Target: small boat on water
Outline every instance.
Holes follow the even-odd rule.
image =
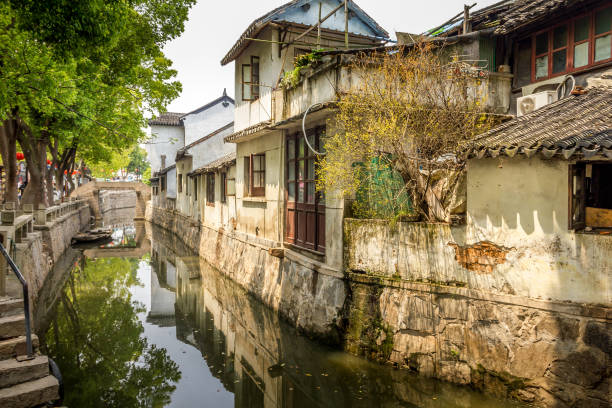
[[[72,244],[88,243],[92,243],[96,242],[105,241],[112,239],[112,231],[109,229],[94,229],[96,230],[91,230],[87,232],[76,234],[72,239]]]

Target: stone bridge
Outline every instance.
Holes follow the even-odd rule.
[[[121,197],[120,192],[132,192],[136,194],[135,211],[135,220],[144,220],[146,204],[151,198],[151,191],[149,186],[140,182],[106,182],[92,181],[80,186],[72,192],[71,197],[75,197],[87,200],[91,211],[96,220],[100,220],[106,209],[101,206],[105,200],[100,198],[110,197],[113,202]],[[134,206],[131,204],[110,203],[110,206],[104,205],[110,209],[117,209]],[[131,200],[130,193],[127,196]]]

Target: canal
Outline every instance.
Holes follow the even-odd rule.
[[[406,371],[377,365],[319,344],[299,334],[241,288],[187,249],[176,238],[150,224],[113,221],[110,214],[105,224],[114,227],[113,241],[105,245],[69,251],[65,256],[63,270],[56,270],[41,298],[35,319],[43,350],[60,366],[64,382],[64,404],[68,407],[288,407],[514,407],[514,403],[495,399],[466,388],[423,378]]]

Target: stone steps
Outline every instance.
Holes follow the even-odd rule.
[[[59,394],[59,384],[57,379],[51,375],[31,381],[11,386],[0,390],[0,407],[5,408],[23,408],[34,407],[57,399]]]
[[[4,299],[0,301],[0,317],[5,317],[18,314],[23,314],[23,308],[24,304],[22,299],[8,298],[9,299]]]
[[[58,399],[59,393],[59,384],[57,379],[50,374],[48,357],[37,355],[28,361],[18,357],[26,356],[25,321],[23,303],[21,299],[0,298],[0,408],[11,408],[34,407]],[[39,344],[39,338],[32,333],[32,344],[36,354]]]
[[[4,339],[8,339],[14,337],[25,336],[25,317],[22,315],[9,315],[11,316],[0,317],[0,340]]]
[[[19,384],[24,383],[45,377],[49,375],[49,361],[47,356],[37,356],[30,360],[20,361],[13,358],[1,361],[0,362],[0,388],[4,388]]]
[[[26,355],[26,336],[20,336],[4,340],[0,340],[0,360],[6,360],[4,359],[14,358],[19,355]],[[32,334],[32,343],[34,352],[37,352],[39,345],[39,341],[38,337],[34,334]]]

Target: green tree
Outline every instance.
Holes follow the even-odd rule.
[[[0,4],[0,117],[3,121],[0,137],[3,161],[10,167],[12,149],[18,142],[24,152],[32,177],[24,196],[24,202],[43,203],[49,198],[42,195],[44,179],[49,185],[51,178],[46,165],[48,150],[59,185],[65,171],[69,176],[78,160],[93,164],[111,159],[111,155],[136,145],[141,138],[147,112],[161,111],[182,90],[179,82],[172,80],[177,74],[161,50],[166,42],[180,35],[193,0],[134,0],[130,1],[76,0],[51,0],[43,2],[32,0],[2,0]],[[13,185],[8,185],[9,192],[15,190]]]
[[[453,211],[459,210],[464,202],[461,191],[465,178],[465,162],[462,153],[474,137],[494,126],[496,116],[487,112],[480,92],[481,72],[456,57],[449,57],[444,49],[436,49],[430,44],[424,43],[392,53],[378,53],[357,56],[353,61],[352,72],[357,76],[354,89],[340,99],[338,112],[330,126],[325,144],[326,154],[319,162],[320,188],[329,193],[338,192],[352,197],[363,185],[363,180],[374,177],[376,183],[387,181],[396,184],[396,173],[403,180],[404,188],[388,188],[389,192],[396,191],[396,196],[378,198],[397,203],[401,202],[401,195],[408,193],[412,210],[425,220],[450,222]],[[378,177],[381,167],[390,169],[386,178]]]
[[[147,159],[147,154],[145,150],[139,146],[135,146],[132,150],[129,155],[130,160],[127,166],[128,172],[137,174],[140,177],[144,175],[148,169],[150,175],[150,167],[149,163]]]

